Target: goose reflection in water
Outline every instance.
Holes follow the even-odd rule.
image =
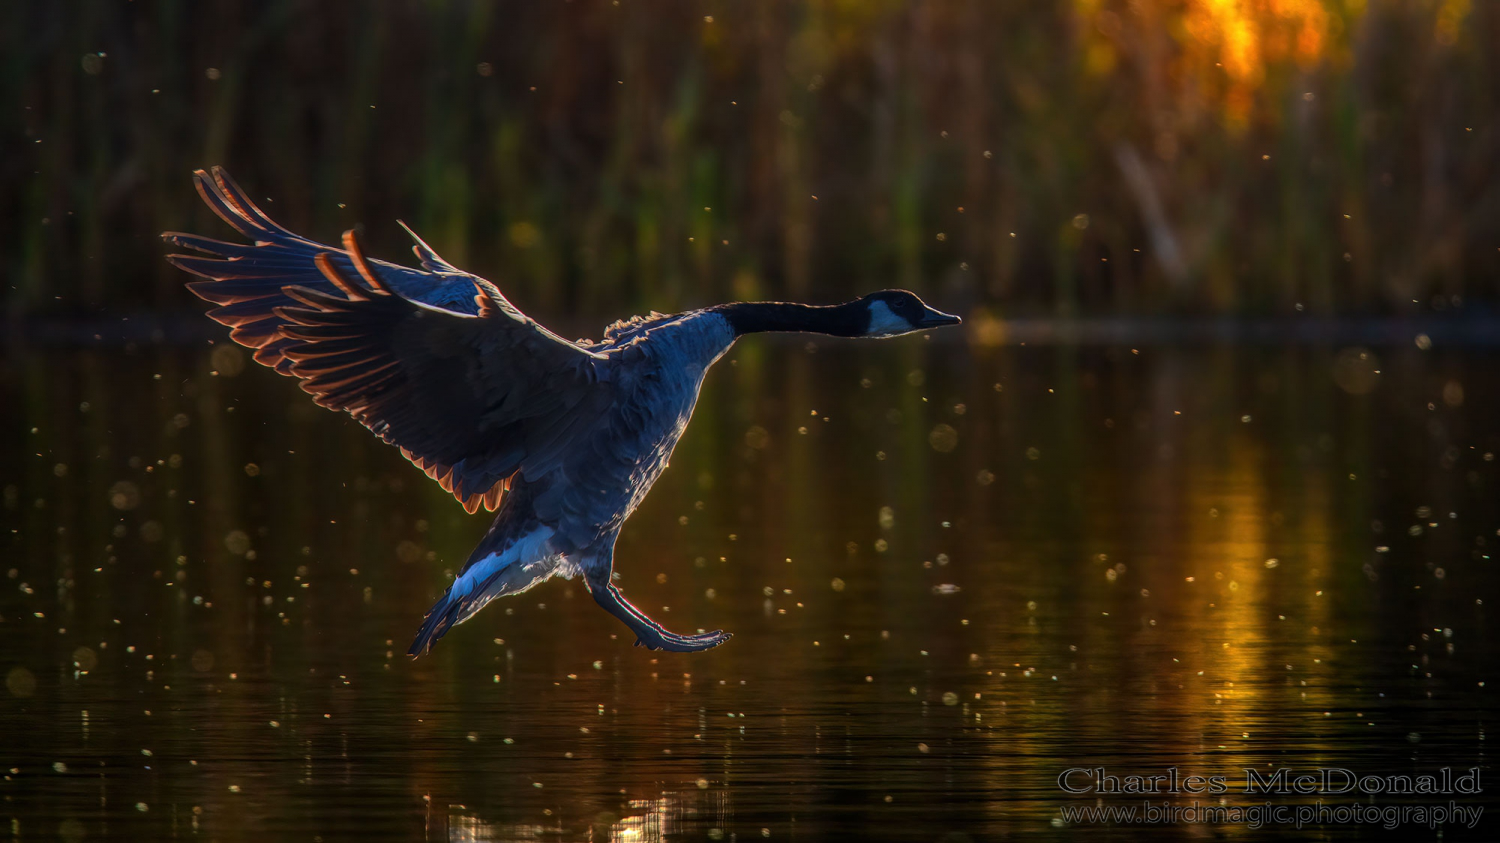
[[[656,799],[629,799],[620,818],[607,811],[596,814],[589,838],[632,843],[658,843],[707,828],[709,839],[730,839],[723,829],[732,824],[733,814],[729,791],[705,788],[701,782],[698,790],[665,791]],[[452,843],[498,843],[502,841],[535,840],[566,838],[570,829],[533,823],[494,823],[484,820],[465,805],[449,804],[446,808],[446,839]]]

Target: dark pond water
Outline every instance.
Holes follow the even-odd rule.
[[[1199,802],[1205,807],[1450,805],[1499,810],[1500,776],[1487,749],[1495,697],[1497,577],[1500,354],[1490,351],[1247,347],[981,348],[913,339],[876,344],[746,341],[714,373],[672,467],[624,532],[617,558],[623,589],[670,628],[732,630],[730,644],[696,656],[645,652],[573,582],[555,581],[491,606],[415,663],[402,655],[425,611],[485,529],[391,449],[225,346],[8,352],[0,371],[0,672],[1,833],[20,839],[820,840],[829,838],[938,840],[1256,837],[1249,820],[1114,827],[1060,815],[1060,808]],[[1462,775],[1479,767],[1480,795],[1249,795],[1244,770],[1344,768],[1360,775]],[[1225,776],[1224,794],[1068,794],[1058,776],[1102,767],[1109,776]],[[1498,827],[1489,815],[1474,829],[1413,823],[1389,833],[1404,839],[1481,839]],[[1347,818],[1281,834],[1344,840],[1387,832]]]

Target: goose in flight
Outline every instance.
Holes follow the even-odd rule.
[[[294,379],[322,407],[348,413],[454,495],[471,514],[481,508],[496,512],[493,523],[441,599],[430,609],[408,653],[424,656],[438,639],[497,597],[519,593],[554,575],[581,576],[595,602],[635,632],[637,646],[679,652],[705,651],[730,639],[723,631],[684,636],[667,630],[630,603],[612,582],[613,550],[620,529],[662,472],[692,413],[706,371],[742,335],[760,332],[809,332],[844,337],[890,337],[962,321],[927,306],[911,292],[886,289],[834,307],[781,303],[733,303],[670,315],[655,314],[614,323],[598,342],[564,340],[516,309],[491,282],[448,264],[409,229],[421,270],[366,258],[351,230],[338,249],[301,237],[271,221],[219,167],[194,173],[197,190],[212,210],[251,243],[233,243],[180,232],[164,232],[165,241],[201,254],[168,256],[170,263],[204,279],[187,284],[193,293],[217,306],[208,313],[262,364]]]

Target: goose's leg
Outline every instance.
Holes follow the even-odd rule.
[[[719,630],[708,633],[685,636],[670,632],[632,605],[610,581],[611,565],[606,565],[589,571],[585,578],[592,595],[599,605],[629,627],[637,636],[636,644],[654,650],[665,650],[675,652],[697,652],[713,648],[727,641],[732,635]]]
[[[611,585],[607,587],[607,600],[600,600],[597,594],[595,599],[638,633],[637,644],[652,649],[662,649],[679,652],[695,652],[712,648],[728,640],[732,635],[721,630],[693,635],[683,635],[671,632],[654,621],[626,600],[616,587]],[[628,614],[628,618],[611,607],[617,606]]]

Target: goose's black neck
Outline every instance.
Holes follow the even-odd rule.
[[[797,332],[816,333],[844,337],[863,336],[868,329],[869,313],[863,302],[856,300],[839,305],[823,306],[773,302],[735,303],[717,306],[711,309],[724,316],[737,336],[763,332]]]

